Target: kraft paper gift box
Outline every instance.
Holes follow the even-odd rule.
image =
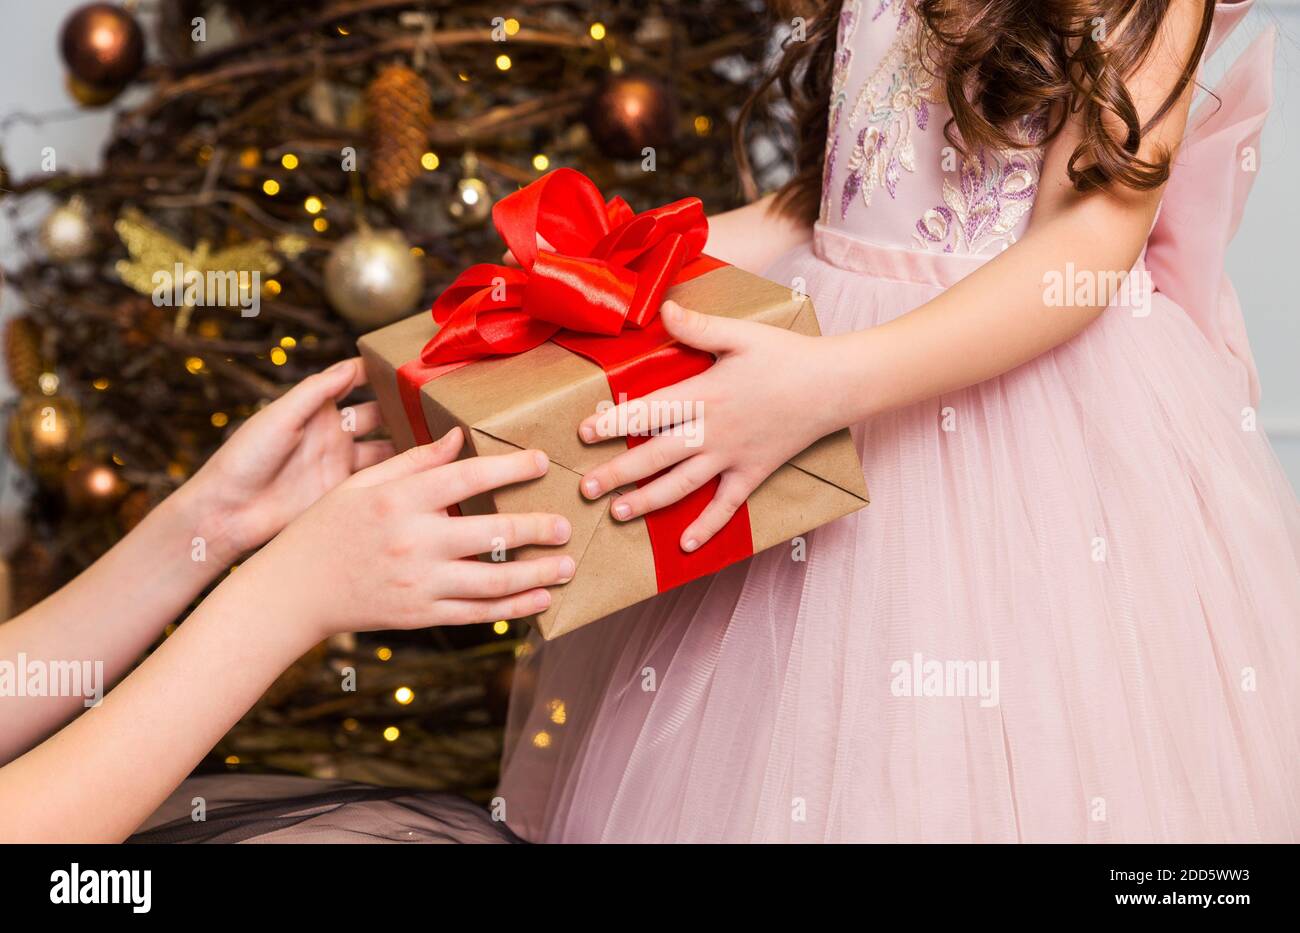
[[[404,401],[400,369],[415,360],[439,328],[427,311],[361,337],[359,346],[385,422],[399,451],[418,442],[410,419],[419,417],[424,437],[437,438],[458,424],[467,440],[462,456],[491,455],[531,448],[545,450],[552,464],[546,476],[477,497],[460,505],[464,515],[496,512],[554,512],[571,521],[572,539],[563,548],[525,547],[514,552],[516,559],[560,552],[573,556],[577,570],[569,583],[552,588],[552,605],[533,620],[544,638],[552,639],[692,579],[784,542],[867,505],[868,499],[859,459],[847,429],[823,438],[776,470],[750,497],[745,507],[719,537],[692,554],[683,553],[677,543],[684,526],[707,500],[708,494],[676,526],[651,528],[658,513],[621,523],[611,516],[609,495],[590,502],[579,491],[580,476],[628,447],[623,437],[589,445],[577,438],[578,423],[612,401],[610,379],[600,365],[549,340],[517,354],[479,358],[425,381],[408,382]],[[714,262],[709,270],[669,287],[666,297],[696,311],[765,323],[806,335],[819,334],[811,299],[737,268]]]

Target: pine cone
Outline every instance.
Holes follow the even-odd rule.
[[[22,394],[38,390],[38,380],[42,371],[40,345],[40,333],[36,324],[27,316],[12,318],[6,325],[4,331],[4,353],[7,370],[11,382]]]
[[[432,123],[432,95],[426,82],[419,74],[405,65],[395,64],[384,67],[368,85],[365,92],[365,102],[372,163],[368,186],[375,197],[402,199],[421,170],[421,157],[426,150]]]

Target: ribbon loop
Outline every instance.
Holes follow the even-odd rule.
[[[521,268],[481,263],[466,270],[436,300],[431,311],[441,330],[425,346],[421,358],[429,366],[528,351],[562,330],[614,337],[628,327],[644,328],[657,315],[665,293],[686,264],[701,256],[707,237],[707,221],[699,198],[688,198],[637,214],[618,196],[606,202],[593,182],[574,169],[559,168],[498,202],[493,211],[493,222]]]

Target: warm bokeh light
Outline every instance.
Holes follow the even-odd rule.
[[[116,473],[107,466],[99,465],[88,471],[85,482],[87,490],[94,496],[105,497],[113,493],[117,488],[118,480]]]
[[[561,699],[557,698],[552,700],[548,703],[549,717],[552,723],[559,725],[564,725],[567,720],[567,712],[565,702]]]

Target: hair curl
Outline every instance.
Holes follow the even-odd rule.
[[[1170,154],[1164,151],[1151,160],[1139,156],[1143,136],[1173,107],[1195,75],[1211,29],[1214,0],[1205,0],[1198,36],[1176,83],[1155,113],[1143,125],[1126,82],[1153,49],[1172,0],[914,0],[923,23],[918,54],[939,82],[952,115],[945,127],[945,136],[960,152],[979,147],[1025,148],[1054,138],[1073,114],[1080,121],[1083,135],[1067,163],[1072,185],[1080,192],[1115,184],[1142,191],[1160,187],[1170,175]],[[819,206],[841,0],[776,0],[770,5],[778,18],[804,17],[807,27],[803,41],[786,41],[779,62],[741,109],[734,140],[739,168],[748,192],[753,193],[753,177],[744,142],[745,128],[753,111],[775,85],[793,110],[796,136],[795,174],[778,190],[775,205],[782,214],[810,222],[816,219]],[[1050,116],[1045,138],[1030,141],[1016,130],[1021,119],[1045,110]]]

